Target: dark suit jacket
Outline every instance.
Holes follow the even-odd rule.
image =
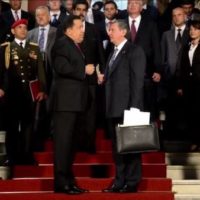
[[[50,95],[50,103],[52,106],[53,111],[71,111],[69,112],[83,111],[86,107],[87,98],[88,92],[88,86],[85,77],[85,61],[83,56],[78,48],[72,40],[68,36],[63,36],[57,40],[53,47],[52,52],[52,57],[54,69],[54,79],[52,85],[52,89]]]
[[[188,53],[189,51],[190,45],[187,45],[184,47],[183,48],[180,60],[180,64],[179,83],[178,88],[183,88],[188,87],[188,84],[190,80],[191,80],[198,85],[200,84],[200,44],[199,44],[196,49],[194,53],[192,64],[193,65],[190,65]],[[190,76],[190,73],[192,73],[192,76]]]
[[[80,45],[85,57],[86,64],[93,64],[96,66],[98,63],[102,72],[103,71],[105,67],[105,63],[104,52],[102,44],[100,40],[99,34],[94,24],[93,24],[86,22],[85,23],[85,33],[83,42]],[[89,84],[95,84],[97,83],[97,79],[95,74],[91,76],[89,76],[87,77],[89,82]]]
[[[161,57],[159,33],[158,32],[157,26],[154,21],[142,15],[141,21],[138,29],[134,43],[142,47],[145,53],[147,61],[146,74],[147,77],[150,78],[154,72],[160,72],[161,70]],[[129,25],[128,21],[128,17],[127,20],[128,25]]]
[[[131,107],[142,108],[143,96],[143,90],[144,76],[146,61],[144,52],[141,47],[135,45],[127,42],[116,57],[114,62],[110,71],[108,69],[108,63],[106,69],[106,80],[105,84],[106,98],[106,117],[113,118],[122,117],[125,109],[129,109]]]
[[[53,25],[51,21],[50,20],[50,25],[56,27],[57,28],[60,24],[64,22],[64,21],[67,17],[67,16],[66,12],[63,11],[62,10],[58,19],[58,21],[56,25]]]
[[[180,55],[180,49],[178,49],[175,40],[175,29],[173,28],[168,31],[164,32],[161,41],[161,50],[162,62],[162,66],[164,66],[164,79],[166,79],[170,78],[175,75],[177,64],[178,58]],[[182,46],[184,46],[188,43],[189,39],[189,33],[187,28],[186,28],[183,33],[182,38]]]
[[[5,2],[1,0],[0,1],[0,15],[3,11],[4,12],[10,9],[10,4]]]
[[[103,20],[104,18],[104,14],[100,11],[93,9],[92,10],[94,20],[94,24],[95,24]]]
[[[11,32],[11,28],[12,24],[16,21],[15,20],[12,14],[11,10],[10,10],[8,11],[7,11],[3,13],[2,14],[2,19],[4,23],[5,25],[6,23],[6,29],[3,39],[5,41],[8,33],[9,34],[11,35],[11,39],[10,37],[9,41],[12,41],[14,38]],[[35,20],[33,16],[29,13],[25,11],[22,10],[21,13],[21,19],[27,19],[28,21],[28,30],[30,30],[34,28],[35,26]]]

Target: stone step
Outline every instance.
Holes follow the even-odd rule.
[[[172,183],[172,191],[176,193],[174,194],[193,194],[200,195],[200,180],[173,180]]]
[[[189,180],[194,179],[200,179],[200,165],[196,165],[192,166],[193,165],[188,166],[178,165],[168,165],[167,168],[167,177],[172,179],[173,180],[181,180],[185,179],[186,180],[191,179]]]
[[[175,194],[175,200],[200,200],[200,195],[199,195],[193,194],[195,195],[191,194]]]
[[[200,152],[196,152],[194,153],[166,153],[165,158],[166,164],[169,165],[200,165]]]
[[[2,180],[8,179],[10,171],[8,167],[0,166],[0,179],[4,179]]]
[[[5,143],[5,138],[6,132],[4,131],[0,131],[0,143]]]

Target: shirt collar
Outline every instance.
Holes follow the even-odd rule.
[[[117,47],[119,53],[120,49],[121,50],[127,41],[126,37],[118,46],[115,46],[115,50]]]
[[[135,20],[135,22],[139,23],[141,19],[141,15],[140,15],[135,18],[134,19],[132,18],[129,16],[129,22],[131,22],[131,24],[133,20]]]
[[[39,29],[40,31],[43,27],[45,30],[49,30],[50,26],[48,23],[46,26],[39,26]]]
[[[55,15],[56,13],[57,17],[57,19],[60,15],[61,11],[60,10],[58,11],[50,11],[50,15],[52,18],[54,14]]]
[[[113,22],[117,19],[110,20],[107,18],[105,18],[105,23],[107,24],[111,22]]]
[[[181,33],[185,30],[186,26],[185,24],[180,27],[176,27],[175,25],[175,30],[178,31],[178,29],[181,29]]]
[[[144,4],[143,7],[144,10],[148,9],[147,8],[147,4]]]
[[[16,43],[20,46],[21,41],[23,43],[23,47],[25,47],[26,41],[26,39],[22,40],[20,40],[16,38],[14,39]]]
[[[12,13],[16,13],[16,11],[17,11],[18,14],[21,13],[21,9],[18,10],[16,10],[11,9]]]

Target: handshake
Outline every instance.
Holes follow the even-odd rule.
[[[95,69],[94,65],[92,64],[87,64],[85,68],[85,73],[88,75],[92,75],[94,73]]]

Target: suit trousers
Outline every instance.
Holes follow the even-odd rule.
[[[53,127],[54,149],[54,184],[55,188],[62,188],[67,185],[71,185],[74,184],[74,177],[72,169],[72,165],[74,160],[76,143],[76,126],[78,126],[77,122],[80,112],[54,112],[53,115],[53,123],[54,129]]]
[[[139,182],[141,179],[142,174],[141,161],[141,154],[139,153],[133,154],[135,153],[126,154],[122,155],[122,154],[117,153],[116,140],[116,133],[115,128],[117,125],[117,124],[122,122],[122,118],[112,118],[107,120],[108,124],[108,130],[111,135],[112,143],[113,156],[115,164],[116,169],[116,173],[114,183],[117,187],[123,187],[123,185],[127,184],[128,186],[133,187],[137,186]]]
[[[79,146],[79,150],[93,153],[94,151],[95,153],[95,147],[96,129],[96,85],[89,85],[88,96],[87,106],[86,111],[82,113],[79,119],[80,121],[80,125],[78,128]]]

